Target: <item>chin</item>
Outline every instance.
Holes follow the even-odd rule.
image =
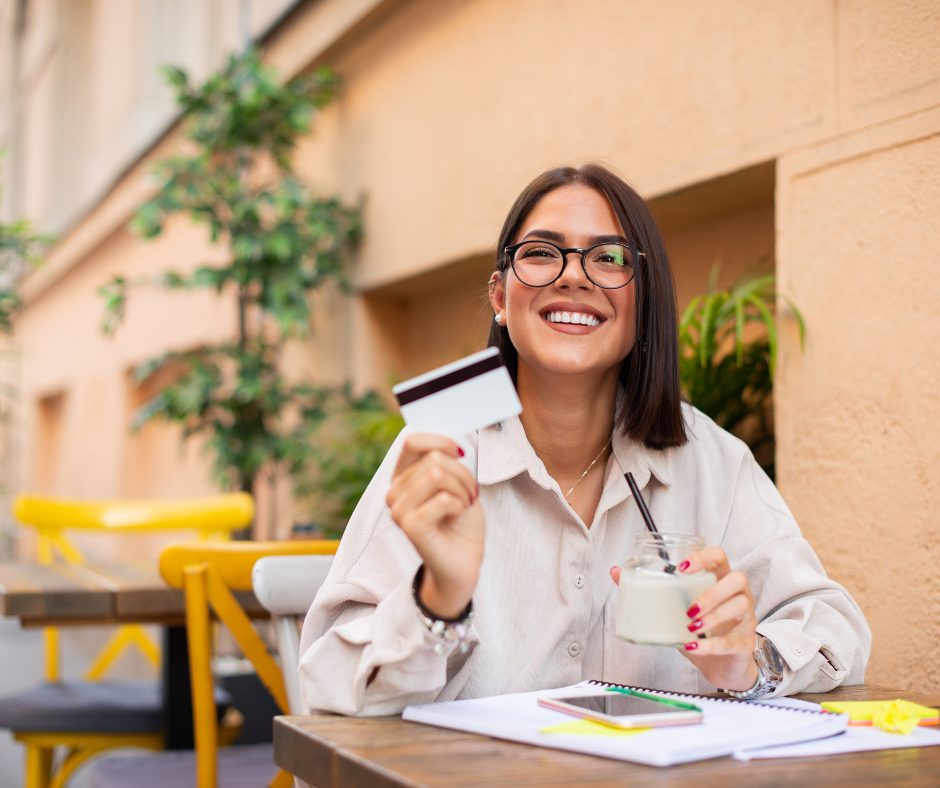
[[[618,360],[612,364],[608,361],[604,361],[596,359],[586,359],[582,356],[576,357],[555,356],[549,359],[540,359],[534,364],[528,364],[541,375],[548,374],[563,376],[604,376],[612,373],[617,377],[623,360]]]

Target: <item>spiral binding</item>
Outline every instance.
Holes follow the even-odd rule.
[[[686,700],[705,700],[725,703],[757,705],[750,701],[729,697],[720,697],[716,698],[696,695],[641,687],[597,680],[588,680],[588,684],[607,687],[612,687],[654,694]],[[762,708],[807,714],[822,715],[829,716],[830,712],[822,710],[788,707],[771,706],[763,704],[759,704]]]

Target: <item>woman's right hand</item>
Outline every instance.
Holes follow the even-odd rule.
[[[386,501],[393,519],[414,545],[424,562],[425,572],[419,595],[424,607],[444,618],[455,618],[466,608],[475,589],[483,556],[485,526],[482,508],[478,502],[479,488],[471,473],[458,459],[462,452],[454,441],[441,435],[416,433],[407,437],[393,475]]]

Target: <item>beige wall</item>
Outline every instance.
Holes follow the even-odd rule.
[[[785,348],[776,394],[780,483],[804,529],[832,572],[856,592],[876,635],[870,676],[935,687],[940,625],[934,612],[940,596],[940,534],[937,512],[940,507],[940,409],[936,394],[940,387],[940,259],[937,219],[940,214],[940,109],[826,143],[781,160],[777,211],[781,227],[778,268],[782,284],[803,310],[810,330],[804,354],[796,353],[792,341]]]
[[[366,238],[355,265],[356,298],[319,298],[312,346],[293,350],[286,361],[297,375],[381,386],[481,345],[491,318],[481,294],[501,220],[520,186],[549,165],[598,159],[617,167],[652,201],[674,259],[681,302],[704,287],[711,266],[720,259],[726,281],[763,258],[776,258],[783,288],[808,318],[809,339],[802,355],[787,318],[776,397],[780,486],[832,575],[849,587],[872,620],[876,645],[869,681],[940,689],[928,656],[940,644],[928,601],[938,599],[935,488],[937,363],[930,351],[937,332],[937,136],[940,132],[940,10],[934,2],[668,2],[498,0],[324,0],[304,4],[267,41],[266,57],[289,73],[318,62],[334,63],[346,80],[343,94],[299,151],[299,169],[310,181],[353,198],[366,194]],[[142,273],[202,259],[210,251],[185,221],[155,245],[129,238],[123,224],[148,189],[144,161],[126,174],[61,241],[44,272],[27,283],[29,307],[19,327],[27,436],[22,462],[24,484],[71,495],[182,494],[210,488],[194,451],[179,459],[166,432],[128,437],[128,368],[158,350],[221,335],[231,327],[231,306],[152,293],[130,306],[130,321],[114,341],[96,333],[101,304],[93,293],[111,272]],[[50,106],[40,79],[22,99],[38,137],[20,156],[47,162],[40,119]],[[58,428],[41,427],[40,400],[60,396]],[[62,447],[45,458],[33,459],[43,439]],[[45,460],[55,466],[48,479],[37,472]],[[277,511],[289,511],[281,489]]]
[[[176,114],[172,96],[156,69],[168,63],[183,65],[197,79],[203,79],[222,63],[225,55],[241,45],[241,3],[224,0],[36,0],[23,4],[25,19],[16,14],[19,0],[0,0],[0,43],[4,90],[0,107],[0,147],[16,148],[19,168],[11,187],[16,193],[16,211],[42,219],[45,228],[57,232],[67,228],[100,200],[127,166],[162,135]],[[264,31],[293,4],[293,0],[249,0],[246,24],[255,35]],[[23,25],[23,35],[17,38],[15,25]]]

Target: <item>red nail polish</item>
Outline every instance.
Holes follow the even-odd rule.
[[[698,649],[698,643],[694,641],[683,644],[684,648],[688,651],[692,651]]]
[[[687,611],[687,616],[690,618],[697,618],[700,612],[701,612],[701,608],[699,604],[695,602]]]
[[[689,560],[684,560],[679,564],[678,569],[680,572],[684,572],[689,568],[690,564]]]
[[[696,619],[687,626],[688,630],[691,632],[695,632],[700,629],[703,625],[703,619]]]
[[[466,455],[465,454],[464,450],[459,446],[457,448],[458,457],[462,458]]]

